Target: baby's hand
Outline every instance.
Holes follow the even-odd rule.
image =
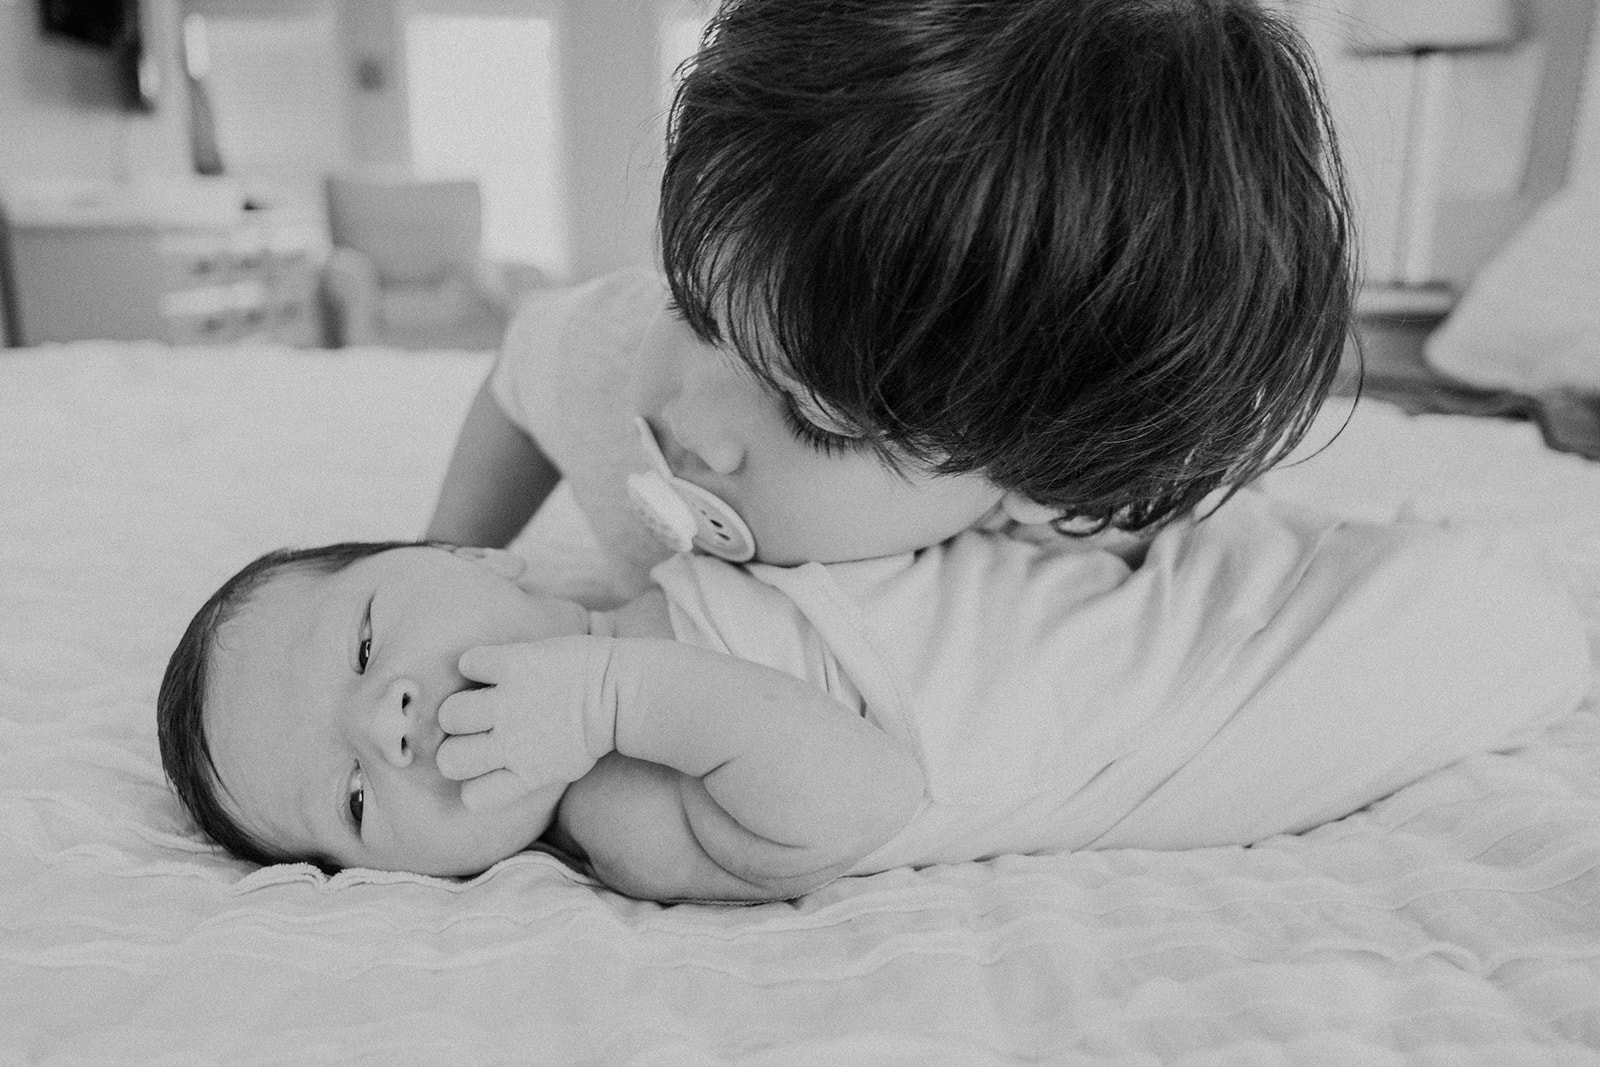
[[[566,785],[579,779],[614,746],[615,699],[606,677],[612,649],[611,639],[586,636],[568,636],[521,644],[474,647],[461,655],[458,666],[463,676],[486,687],[453,694],[440,705],[438,723],[446,735],[437,752],[437,767],[444,776],[462,781],[462,803],[471,811],[490,810],[547,785]]]

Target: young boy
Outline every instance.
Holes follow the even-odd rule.
[[[974,531],[931,549],[855,563],[777,568],[680,554],[654,570],[659,587],[610,614],[523,592],[511,553],[411,545],[350,545],[263,557],[228,582],[198,613],[171,660],[159,702],[163,761],[184,804],[215,841],[255,862],[300,861],[470,875],[542,838],[624,893],[655,899],[766,899],[799,895],[839,875],[1019,853],[1114,847],[1182,848],[1250,842],[1338,818],[1451,761],[1504,744],[1576,704],[1588,686],[1588,647],[1572,605],[1518,556],[1480,536],[1416,526],[1328,525],[1246,491],[1204,523],[1163,529],[1136,570],[1108,551],[1065,551]]]
[[[458,544],[505,546],[563,477],[618,570],[617,588],[636,594],[669,550],[648,531],[684,517],[639,516],[628,478],[640,471],[636,418],[646,419],[691,513],[713,497],[694,544],[715,551],[716,524],[733,516],[754,559],[775,564],[872,558],[935,544],[964,529],[1006,521],[1145,533],[1187,513],[1216,488],[1245,484],[1296,444],[1324,396],[1343,352],[1351,293],[1347,204],[1331,130],[1307,51],[1291,28],[1251,0],[732,0],[721,8],[675,100],[659,214],[665,280],[644,271],[605,278],[533,305],[511,328],[498,363],[470,409],[426,535]]]

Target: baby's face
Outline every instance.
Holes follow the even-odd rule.
[[[888,555],[934,545],[980,522],[1001,504],[1004,494],[980,474],[937,476],[920,471],[895,472],[809,400],[798,386],[779,392],[755,376],[734,355],[701,343],[683,323],[665,313],[654,324],[648,349],[656,356],[643,371],[635,400],[638,413],[647,419],[674,474],[715,494],[737,511],[753,532],[758,561],[789,566],[807,561],[834,562]]]
[[[272,846],[294,855],[323,856],[339,864],[442,875],[471,875],[530,845],[549,825],[563,789],[548,787],[492,812],[471,813],[462,806],[459,782],[443,777],[434,761],[442,736],[436,714],[444,698],[470,686],[456,668],[460,654],[475,645],[520,642],[587,631],[587,613],[575,603],[530,596],[490,563],[439,547],[393,549],[358,561],[331,576],[289,571],[269,581],[219,630],[205,712],[205,730],[221,784],[220,797],[244,827]]]

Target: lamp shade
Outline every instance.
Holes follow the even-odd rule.
[[[1506,48],[1518,40],[1518,20],[1514,0],[1351,0],[1347,8],[1352,24],[1352,50],[1358,54],[1410,54],[1441,51],[1450,52]]]

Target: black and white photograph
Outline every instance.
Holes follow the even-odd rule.
[[[1600,1066],[1600,21],[1595,0],[0,0],[0,1065],[622,1065],[626,1067]]]

